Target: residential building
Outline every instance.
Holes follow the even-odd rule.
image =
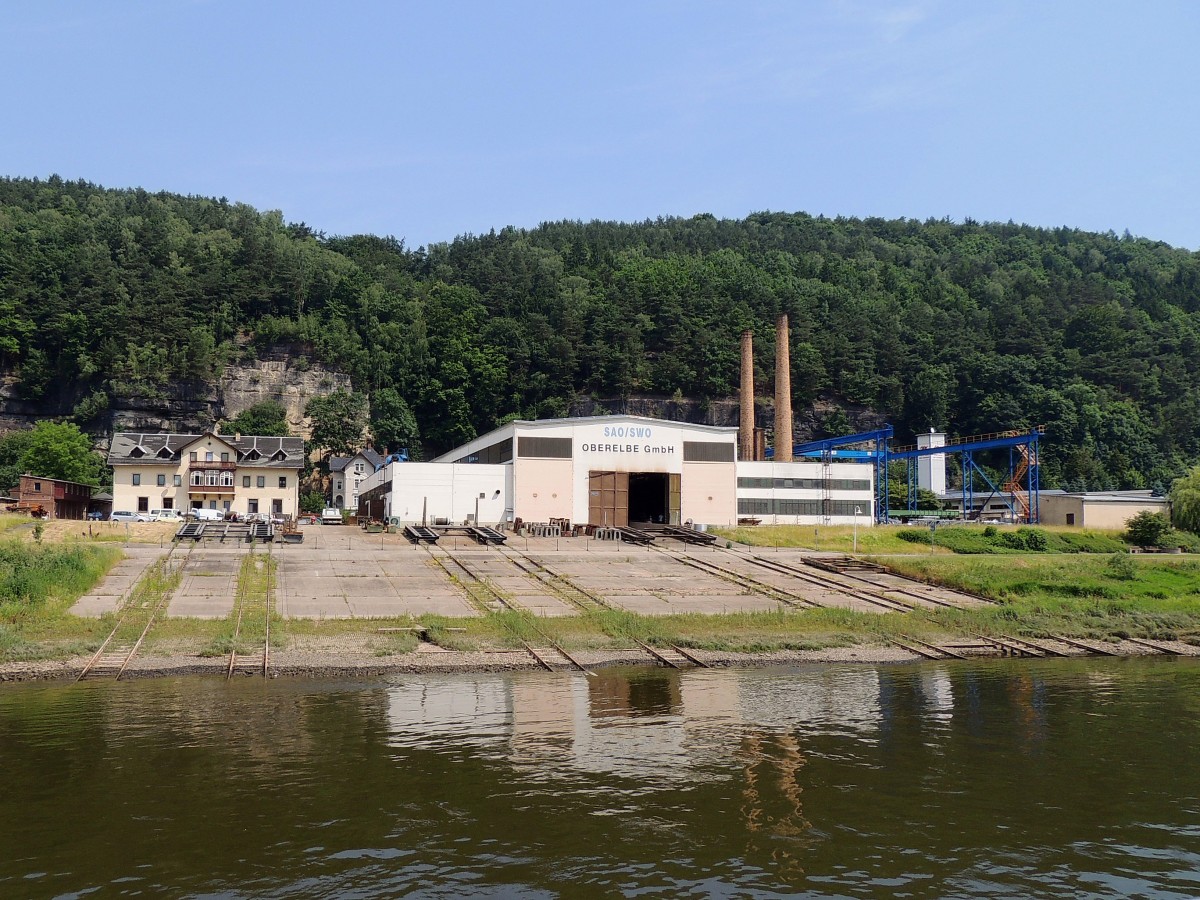
[[[243,515],[259,513],[295,517],[298,511],[299,482],[304,463],[304,446],[300,437],[227,436],[212,432],[201,434],[143,434],[119,432],[114,435],[108,459],[113,469],[113,508],[141,512],[160,509],[210,508]]]
[[[330,498],[331,505],[341,509],[357,511],[360,484],[383,463],[383,457],[371,448],[366,448],[349,457],[331,457],[330,462],[331,483]]]

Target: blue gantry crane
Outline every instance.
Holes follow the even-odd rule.
[[[891,449],[888,445],[894,434],[892,426],[886,425],[880,429],[815,441],[796,446],[794,455],[821,459],[825,467],[836,460],[852,460],[870,462],[875,470],[875,519],[882,524],[888,520],[890,505],[887,471],[889,462],[904,460],[907,464],[907,508],[912,511],[917,510],[917,489],[916,466],[920,457],[960,455],[963,475],[963,516],[969,519],[973,514],[977,479],[981,480],[991,490],[983,507],[993,498],[999,498],[1007,507],[1012,520],[1033,524],[1039,521],[1039,441],[1045,430],[1044,426],[1035,426],[1027,431],[1015,430],[963,438],[950,438],[941,446],[923,448],[912,446]],[[1008,473],[999,487],[976,462],[976,454],[1008,450]],[[829,471],[823,472],[822,510],[827,509]]]

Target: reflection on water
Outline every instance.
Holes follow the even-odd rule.
[[[1200,666],[1189,660],[1116,660],[714,671],[606,670],[595,677],[534,673],[395,678],[358,682],[173,680],[119,685],[17,686],[0,690],[0,897],[159,894],[178,896],[883,896],[1196,896],[1200,888],[1200,778],[1197,767]]]

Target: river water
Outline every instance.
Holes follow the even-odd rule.
[[[112,684],[4,686],[0,691],[0,897],[777,897],[1197,897],[1200,891],[1200,666],[1191,660],[1088,660],[688,671],[635,668],[602,671],[597,677],[536,673],[396,677],[364,681],[175,679]]]

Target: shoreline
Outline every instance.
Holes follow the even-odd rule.
[[[380,656],[340,652],[301,650],[273,652],[267,678],[324,679],[375,677],[401,674],[424,675],[452,675],[545,670],[524,650],[457,651],[443,650],[421,650],[402,655]],[[849,647],[746,653],[720,651],[688,650],[693,655],[711,668],[766,667],[822,664],[843,665],[905,664],[931,662],[895,646],[880,644],[866,644]],[[161,655],[136,658],[122,676],[122,680],[202,676],[226,676],[229,657],[203,657],[192,655]],[[0,684],[75,681],[89,657],[75,657],[62,660],[35,660],[0,664]],[[588,670],[637,665],[668,668],[639,649],[576,651],[571,654]],[[1116,658],[1165,656],[1143,646],[1123,642],[1105,648]],[[1175,657],[1200,657],[1200,648],[1180,644]],[[969,659],[1018,658],[989,653],[971,653]],[[564,662],[554,667],[555,672],[578,671]],[[259,673],[239,670],[234,677],[261,677]],[[1066,657],[1082,659],[1091,656],[1081,651]],[[937,660],[940,664],[958,660]],[[1021,657],[1030,660],[1048,657]]]

